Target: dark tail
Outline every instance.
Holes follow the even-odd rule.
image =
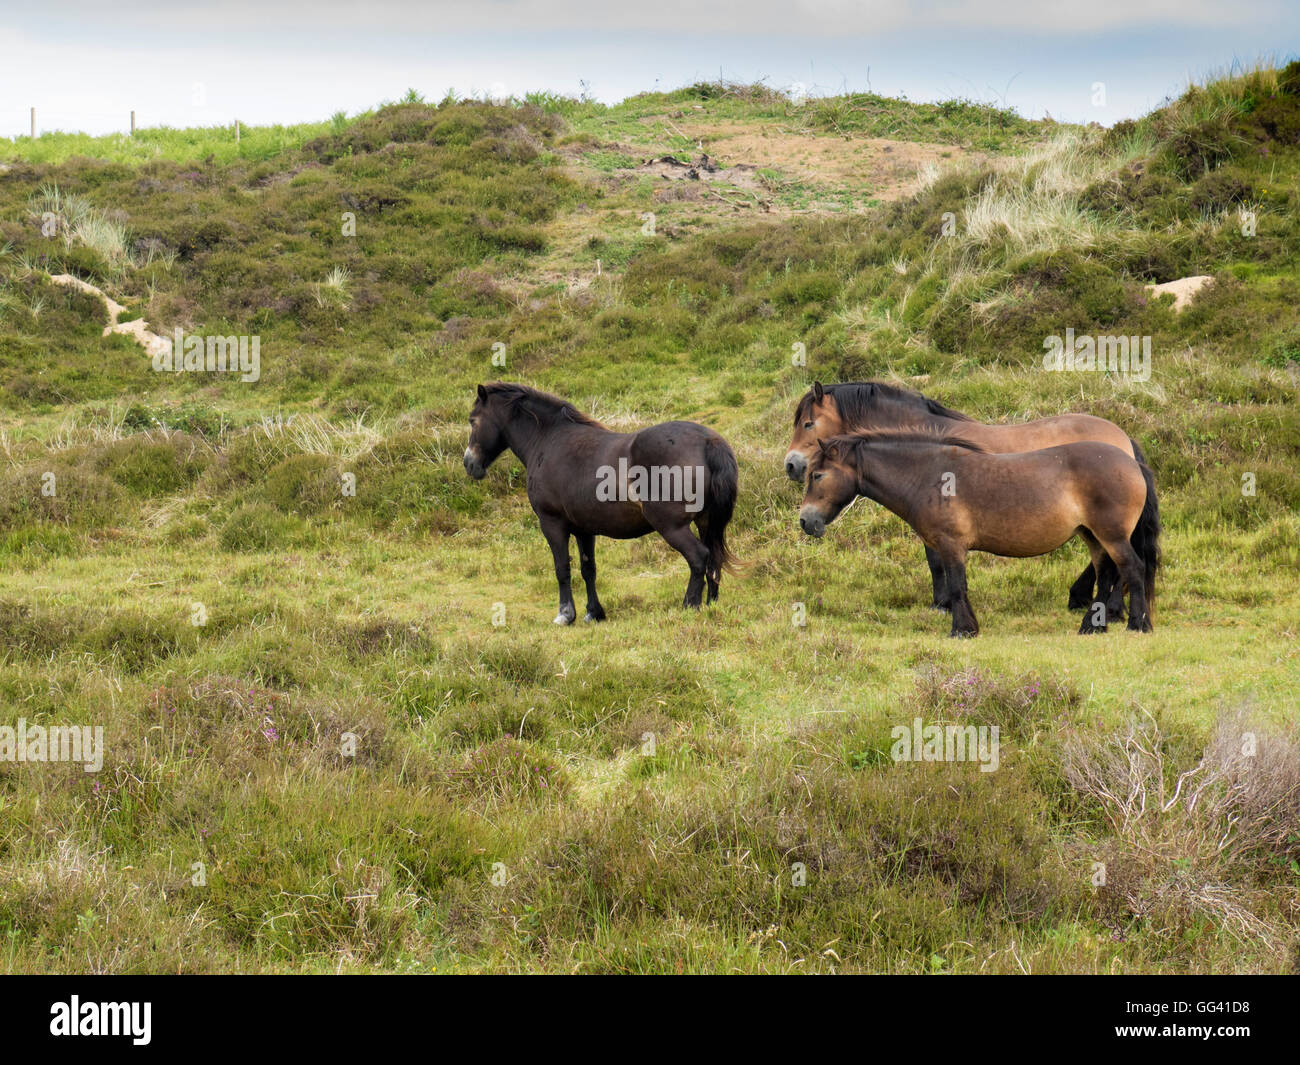
[[[732,518],[738,493],[738,464],[732,449],[720,436],[712,436],[705,442],[705,459],[709,476],[708,489],[703,516],[705,520],[702,539],[709,551],[708,571],[714,581],[719,580],[723,569],[734,570],[734,558],[728,548],[725,536],[726,527]]]
[[[1131,543],[1145,567],[1144,579],[1148,613],[1153,619],[1156,582],[1156,574],[1161,562],[1160,543],[1161,525],[1153,473],[1135,441],[1131,441],[1146,485],[1146,497],[1140,518],[1131,536]]]

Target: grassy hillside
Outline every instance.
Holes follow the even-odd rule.
[[[1098,971],[1294,971],[1300,960],[1300,740],[1295,725],[1300,343],[1300,66],[1225,76],[1112,131],[1038,123],[967,103],[919,105],[864,96],[796,102],[755,87],[702,85],[607,106],[572,100],[406,102],[216,149],[222,131],[185,131],[149,142],[20,140],[0,149],[0,720],[104,725],[104,771],[0,762],[0,944],[8,970]],[[794,402],[810,383],[869,377],[898,381],[988,421],[1087,410],[1127,427],[1156,469],[1167,532],[1154,635],[1078,638],[1064,598],[1085,554],[1075,543],[1042,560],[973,559],[970,594],[984,631],[976,642],[948,641],[915,537],[892,515],[862,503],[811,544],[794,523],[800,492],[781,472]],[[619,430],[684,417],[718,427],[738,451],[742,491],[731,538],[743,564],[713,609],[683,614],[684,563],[658,539],[596,545],[606,624],[556,630],[552,565],[509,454],[478,484],[459,466],[474,385],[498,377],[555,391]],[[97,286],[156,331],[259,336],[261,376],[158,373],[131,337],[108,335],[102,301],[51,279],[66,273]],[[1001,768],[890,761],[890,728],[917,718],[1001,727]],[[1042,370],[1043,338],[1066,331],[1152,337],[1151,380]],[[1182,312],[1143,286],[1193,275],[1214,277]]]

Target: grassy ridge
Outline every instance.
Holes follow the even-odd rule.
[[[0,762],[0,927],[7,968],[136,970],[1041,971],[1285,971],[1295,966],[1300,759],[1294,727],[1298,408],[1296,92],[1288,67],[1201,87],[1141,122],[1106,133],[1026,124],[1009,116],[864,99],[822,118],[758,91],[701,86],[608,108],[575,102],[401,104],[306,131],[266,157],[27,159],[0,175],[0,697],[8,720],[103,723],[109,744],[103,773]],[[1063,600],[1084,553],[1072,544],[1042,561],[975,560],[970,592],[985,635],[958,645],[929,610],[919,545],[894,517],[862,503],[812,545],[793,528],[798,492],[780,472],[793,402],[811,380],[889,377],[989,420],[1088,409],[1128,427],[1157,468],[1168,537],[1154,636],[1077,639]],[[525,380],[565,395],[618,429],[681,416],[716,425],[737,447],[743,483],[733,536],[744,565],[712,611],[683,616],[684,564],[657,539],[597,546],[607,624],[557,632],[551,564],[510,455],[478,484],[459,469],[472,386],[491,377]],[[592,162],[648,119],[698,107],[711,120],[856,136],[904,136],[1003,151],[921,175],[914,196],[869,212],[762,217]],[[66,271],[100,286],[157,329],[260,336],[261,380],[160,373],[127,337],[103,337],[103,306],[49,280]],[[1065,330],[1152,337],[1152,380],[1042,371],[1042,338]],[[892,762],[890,730],[914,719],[1001,727],[1001,768]],[[1142,287],[1193,273],[1216,278],[1183,313]],[[1199,764],[1208,788],[1191,804],[1176,777]],[[1237,755],[1246,732],[1260,742],[1260,762]]]
[[[709,110],[715,118],[779,124],[785,127],[999,149],[1041,133],[1044,124],[1027,120],[1010,110],[959,98],[932,104],[883,97],[869,93],[807,97],[774,90],[760,84],[701,83],[672,92],[642,93],[612,105],[548,93],[532,93],[506,102],[512,106],[528,105],[563,117],[577,140],[641,134],[644,119],[673,114],[682,106]],[[180,128],[163,127],[141,128],[134,134],[93,135],[54,131],[0,141],[0,162],[60,163],[79,157],[134,163],[164,160],[186,164],[206,158],[224,164],[240,160],[256,162],[299,148],[308,141],[373,117],[372,109],[351,117],[339,111],[329,121],[269,126],[241,125],[238,143],[232,126]],[[423,96],[410,89],[400,103],[424,105]],[[696,144],[680,134],[672,147],[689,152]],[[476,102],[459,100],[453,92],[441,102],[443,106]]]

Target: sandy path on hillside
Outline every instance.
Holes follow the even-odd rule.
[[[152,356],[170,351],[173,342],[150,331],[146,320],[138,319],[119,323],[119,317],[127,309],[113,300],[97,287],[69,274],[60,274],[49,277],[52,283],[66,287],[70,287],[98,298],[103,302],[109,314],[110,322],[104,329],[102,335],[106,337],[114,333],[130,336]]]
[[[1168,293],[1174,294],[1174,310],[1178,313],[1188,306],[1203,287],[1213,281],[1213,277],[1208,275],[1195,275],[1160,284],[1146,285],[1147,290],[1155,297]]]

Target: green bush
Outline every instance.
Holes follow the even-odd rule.
[[[0,529],[12,530],[40,522],[50,522],[76,528],[96,528],[122,520],[127,512],[122,491],[112,480],[99,474],[51,462],[48,468],[33,466],[0,478]]]
[[[231,513],[221,528],[219,542],[224,550],[232,552],[259,551],[281,546],[295,527],[292,521],[268,504],[256,503],[242,506]]]
[[[165,440],[154,441],[144,437],[134,436],[111,443],[95,461],[97,471],[105,474],[134,495],[148,498],[179,491],[193,483],[208,463],[210,454],[194,439],[181,434],[173,434]]]
[[[309,453],[292,456],[275,465],[266,473],[265,494],[268,501],[281,510],[302,515],[316,514],[340,503],[342,498],[340,477],[337,461],[327,456]]]

